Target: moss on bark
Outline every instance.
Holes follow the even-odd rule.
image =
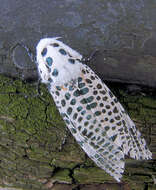
[[[52,98],[44,85],[40,86],[41,95],[37,96],[36,88],[31,84],[25,83],[19,80],[14,80],[0,75],[0,169],[0,186],[5,186],[26,189],[58,189],[61,187],[55,183],[67,183],[71,185],[64,185],[64,187],[84,189],[88,189],[87,183],[93,186],[89,189],[103,188],[107,183],[112,184],[112,189],[119,189],[119,186],[124,189],[145,190],[156,189],[153,184],[156,174],[156,163],[154,160],[148,161],[139,161],[127,159],[126,164],[126,169],[121,183],[117,184],[113,178],[108,175],[102,170],[96,167],[93,162],[89,159],[77,144],[71,135],[67,138],[66,142],[62,147],[62,143],[66,134],[65,125],[60,116],[56,108]],[[132,96],[128,95],[120,88],[116,94],[129,113],[139,129],[143,134],[150,145],[150,149],[153,153],[153,158],[156,159],[156,99],[152,97],[142,95]],[[99,186],[93,185],[98,182]]]

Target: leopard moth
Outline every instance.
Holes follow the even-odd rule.
[[[93,71],[86,65],[82,63],[82,55],[59,40],[56,36],[55,38],[45,38],[40,40],[36,48],[37,54],[37,62],[38,72],[42,82],[47,84],[49,90],[62,117],[70,131],[73,135],[78,143],[86,153],[96,164],[98,166],[104,170],[119,182],[120,182],[124,169],[125,163],[124,159],[125,155],[129,155],[130,157],[138,160],[145,159],[152,159],[152,154],[146,145],[144,138],[142,138],[140,132],[136,129],[135,125],[117,99],[109,89]]]

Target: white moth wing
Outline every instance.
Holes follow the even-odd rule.
[[[126,121],[126,125],[128,129],[129,133],[130,138],[131,136],[131,144],[132,148],[130,149],[128,149],[130,156],[130,157],[138,160],[145,159],[152,159],[152,154],[147,147],[145,139],[142,137],[140,132],[136,128],[134,122],[130,119],[129,115],[125,112],[124,108],[122,107],[120,103],[118,103],[120,108],[121,108],[123,115],[124,120]],[[138,151],[137,153],[134,147],[136,146],[138,147],[137,150]]]
[[[121,105],[116,98],[108,88],[98,77],[90,68],[85,65],[82,68],[82,73],[77,80],[74,85],[73,89],[71,90],[72,86],[70,84],[66,84],[65,90],[61,89],[59,91],[54,87],[52,91],[56,91],[54,99],[57,104],[58,108],[66,123],[68,127],[76,139],[84,150],[88,155],[98,166],[102,168],[108,173],[113,176],[118,182],[122,176],[121,174],[124,172],[124,155],[129,153],[131,157],[138,159],[147,159],[151,158],[151,154],[149,150],[145,149],[146,145],[144,140],[140,137],[140,133],[136,129],[134,124],[126,113]],[[88,91],[85,92],[86,88]],[[82,109],[79,111],[80,107]]]
[[[100,96],[100,92],[96,96],[96,98],[100,98],[97,102],[99,106],[95,108],[97,112],[99,110],[103,111],[100,108],[100,104],[103,103],[105,108],[107,108],[105,113],[102,112],[100,116],[98,117],[101,119],[108,118],[107,123],[106,121],[104,126],[103,124],[103,128],[106,125],[110,126],[109,130],[107,131],[107,135],[110,137],[116,137],[115,141],[114,141],[117,145],[121,147],[123,152],[127,155],[128,153],[132,158],[139,159],[150,159],[152,158],[152,154],[147,147],[144,138],[141,137],[141,133],[137,130],[134,123],[130,118],[122,106],[118,101],[117,99],[110,90],[101,80],[88,66],[84,65],[85,74],[85,78],[86,78],[90,79],[92,75],[93,76],[95,77],[95,80],[91,81],[93,82],[93,88],[90,88],[90,93],[97,85],[101,85],[101,89],[99,91],[105,90],[105,95]],[[88,87],[89,89],[89,84]]]
[[[71,95],[69,99],[65,97],[69,97],[68,91],[62,89],[58,91],[56,88],[51,87],[50,91],[58,108],[61,115],[66,123],[67,126],[79,144],[87,154],[99,167],[103,169],[112,176],[118,181],[120,181],[121,176],[122,178],[122,174],[124,171],[124,153],[122,152],[120,147],[113,143],[105,133],[105,130],[100,132],[104,134],[98,134],[94,131],[98,125],[99,122],[96,123],[94,129],[88,130],[88,133],[84,134],[86,129],[83,125],[86,121],[86,114],[91,115],[89,114],[93,115],[92,111],[90,110],[83,115],[81,113],[85,112],[86,107],[83,107],[81,111],[79,113],[77,108],[79,108],[81,104],[80,101],[84,98],[81,96],[76,98],[76,104],[71,106],[71,103],[75,97]],[[92,126],[95,119],[94,119],[90,121],[90,126]],[[78,89],[74,87],[72,93],[73,93]],[[69,108],[72,108],[72,113],[69,113]],[[82,116],[82,121],[78,121],[80,117],[81,118]],[[67,86],[63,88],[70,88],[70,86]],[[78,113],[77,117],[76,117],[77,112]],[[59,95],[58,97],[58,93],[59,91]],[[99,148],[96,147],[99,146]],[[76,120],[75,117],[77,118]],[[81,125],[81,130],[80,128]]]

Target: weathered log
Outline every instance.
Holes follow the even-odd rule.
[[[127,158],[126,161],[126,168],[121,184],[117,183],[113,178],[108,175],[102,170],[94,165],[94,164],[84,153],[71,135],[67,135],[66,143],[63,146],[62,144],[66,135],[65,125],[60,116],[49,93],[44,85],[40,86],[41,95],[37,95],[36,87],[32,84],[25,83],[19,80],[14,80],[0,75],[0,169],[0,186],[25,189],[51,189],[55,190],[64,189],[78,189],[82,190],[93,189],[112,189],[116,190],[120,189],[129,190],[127,189],[140,190],[151,190],[156,189],[154,185],[156,174],[156,117],[156,101],[155,96],[142,94],[136,95],[127,95],[124,89],[116,85],[114,86],[114,92],[126,109],[146,139],[150,149],[153,153],[153,160],[147,161],[138,161]]]

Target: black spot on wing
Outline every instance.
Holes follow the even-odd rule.
[[[52,73],[52,75],[56,77],[57,75],[58,77],[58,70],[56,69],[54,69]]]
[[[50,44],[54,47],[59,47],[59,44],[58,43],[57,43]]]
[[[63,49],[59,49],[59,52],[63,55],[67,55],[66,51]]]
[[[70,58],[69,60],[68,58],[69,63],[74,64],[75,64],[75,60]]]
[[[53,60],[51,57],[47,57],[46,60],[46,61],[48,65],[48,66],[52,66]]]
[[[47,48],[44,48],[41,53],[42,56],[45,56],[47,52]]]

